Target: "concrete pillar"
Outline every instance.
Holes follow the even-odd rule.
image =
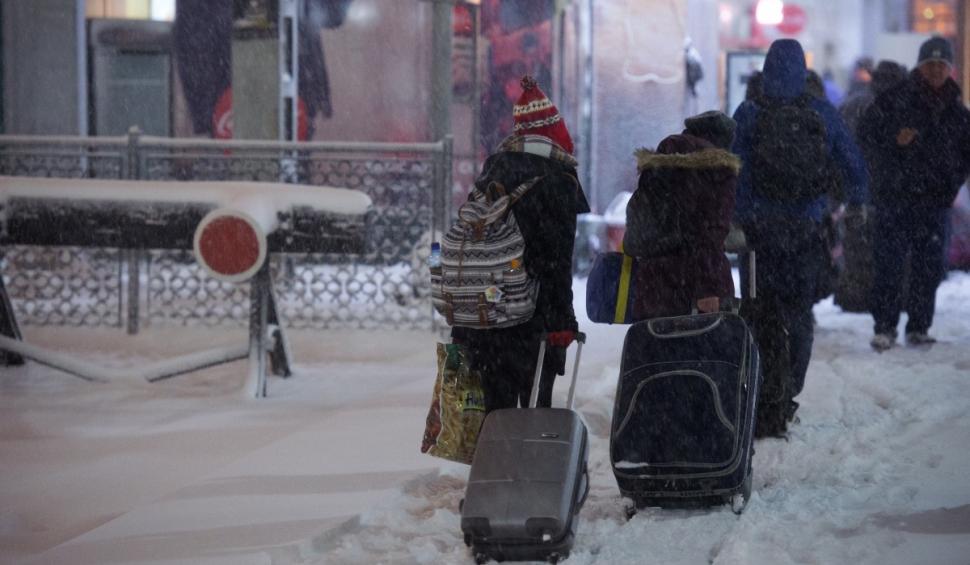
[[[296,98],[298,74],[297,31],[300,0],[264,0],[250,3],[245,14],[234,22],[232,37],[232,55],[233,137],[239,139],[296,140]]]
[[[85,9],[83,0],[2,0],[2,30],[3,114],[4,133],[31,135],[83,135],[88,133],[87,104]]]

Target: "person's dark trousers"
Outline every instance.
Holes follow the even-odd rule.
[[[901,312],[905,308],[909,316],[905,332],[927,333],[932,324],[935,308],[936,291],[945,274],[944,259],[945,233],[947,218],[947,208],[920,208],[884,205],[876,210],[874,237],[874,281],[871,300],[875,333],[895,334]],[[902,296],[904,275],[907,255],[910,261],[908,296]]]
[[[808,219],[748,229],[753,235],[752,244],[756,252],[756,290],[759,301],[776,303],[781,324],[787,334],[791,376],[791,398],[797,396],[803,389],[814,341],[814,325],[812,309],[816,296],[820,270],[825,268],[827,249],[815,224]],[[739,273],[743,281],[747,281],[748,273],[746,257],[741,257]],[[746,298],[748,294],[747,284],[742,283],[742,297]]]
[[[500,349],[492,349],[483,356],[478,357],[477,365],[481,368],[484,399],[487,413],[502,408],[528,407],[535,374],[540,342],[536,339],[522,341],[518,343],[507,343]],[[541,407],[551,407],[552,392],[556,376],[556,362],[549,357],[553,355],[552,348],[547,345],[547,351],[541,377],[537,405]]]

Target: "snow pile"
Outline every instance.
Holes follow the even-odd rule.
[[[273,379],[268,400],[256,401],[243,397],[244,365],[230,364],[155,384],[127,380],[92,384],[37,365],[0,369],[0,563],[205,563],[435,564],[472,562],[461,538],[459,508],[468,468],[419,454],[418,447],[432,387],[435,336],[424,333],[292,331],[296,375],[288,380]],[[942,341],[928,350],[900,347],[880,355],[870,350],[871,317],[843,313],[828,301],[818,304],[815,350],[799,415],[789,440],[757,440],[753,498],[741,517],[724,508],[685,511],[644,510],[627,522],[608,460],[608,435],[624,327],[580,323],[589,336],[582,360],[576,403],[590,428],[592,491],[580,517],[575,549],[567,563],[586,564],[939,564],[967,565],[970,548],[970,317],[970,274],[953,273],[941,288],[933,334]],[[223,346],[243,337],[213,330],[154,327],[133,339],[118,332],[26,327],[28,339],[111,364],[140,357],[148,361],[200,346]],[[575,281],[577,312],[583,312],[584,280]],[[565,378],[556,393],[564,401]]]

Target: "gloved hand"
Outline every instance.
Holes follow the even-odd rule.
[[[560,330],[562,331],[550,332],[547,336],[547,341],[549,345],[566,348],[576,339],[576,332],[572,330]]]

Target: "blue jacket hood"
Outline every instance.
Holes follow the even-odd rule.
[[[792,39],[782,39],[773,42],[767,54],[763,69],[763,92],[765,96],[770,98],[791,99],[799,97],[805,90],[807,71],[804,52],[799,42]]]

